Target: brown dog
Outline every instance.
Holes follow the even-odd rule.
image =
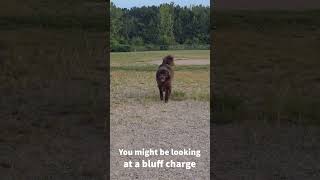
[[[174,67],[174,57],[170,55],[169,55],[165,57],[164,56],[162,64],[159,67],[156,74],[156,78],[159,90],[160,95],[160,99],[163,100],[163,91],[165,94],[165,102],[168,102],[169,98],[171,94],[172,87],[171,83],[173,79],[174,73],[172,67],[173,65]]]

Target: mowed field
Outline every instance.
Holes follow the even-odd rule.
[[[210,84],[209,75],[209,64],[205,65],[197,65],[195,61],[205,59],[209,61],[210,57],[209,58],[210,53],[206,50],[189,50],[187,51],[160,51],[140,52],[118,53],[111,53],[111,88],[112,104],[119,103],[124,103],[130,100],[133,100],[141,102],[146,102],[149,100],[154,101],[158,100],[158,88],[155,79],[155,75],[158,65],[153,62],[159,60],[161,61],[164,56],[171,54],[175,56],[177,63],[181,58],[185,61],[189,60],[194,62],[196,65],[177,65],[174,67],[175,73],[175,78],[173,84],[173,93],[172,98],[177,101],[188,100],[209,101],[209,88]]]
[[[210,59],[210,51],[206,50],[187,50],[185,51],[155,51],[143,52],[111,53],[111,163],[111,178],[116,179],[124,176],[138,179],[163,178],[185,178],[198,177],[202,179],[209,179],[209,118],[210,114],[209,101],[210,96],[209,64],[196,65],[197,60],[201,61]],[[151,169],[153,168],[127,169],[123,168],[123,162],[133,158],[132,160],[142,160],[142,157],[120,157],[118,150],[119,148],[130,149],[155,148],[169,149],[172,148],[178,149],[189,148],[201,150],[201,158],[189,157],[164,157],[165,161],[171,159],[183,161],[195,161],[198,163],[197,168],[189,170],[181,168],[169,168]],[[172,97],[167,104],[160,100],[155,75],[158,65],[153,63],[160,60],[168,54],[174,55],[177,62],[182,60],[190,62],[194,65],[184,65],[180,63],[174,67],[175,75],[173,83],[173,90]],[[151,157],[152,160],[157,159],[157,157]]]

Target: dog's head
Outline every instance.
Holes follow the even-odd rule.
[[[166,64],[170,66],[174,66],[174,57],[171,55],[169,55],[163,58],[163,63],[161,64]]]
[[[170,80],[170,75],[168,71],[164,70],[159,70],[157,74],[157,80],[163,83],[164,82],[168,80],[169,78]]]

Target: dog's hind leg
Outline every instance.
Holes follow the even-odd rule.
[[[163,98],[163,92],[161,87],[159,85],[158,89],[159,88],[160,99],[162,102]]]
[[[169,99],[171,92],[171,88],[167,88],[165,92],[165,102],[167,103]]]

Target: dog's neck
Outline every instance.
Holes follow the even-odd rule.
[[[168,63],[164,63],[163,61],[162,65],[167,65],[171,67],[174,66]]]

